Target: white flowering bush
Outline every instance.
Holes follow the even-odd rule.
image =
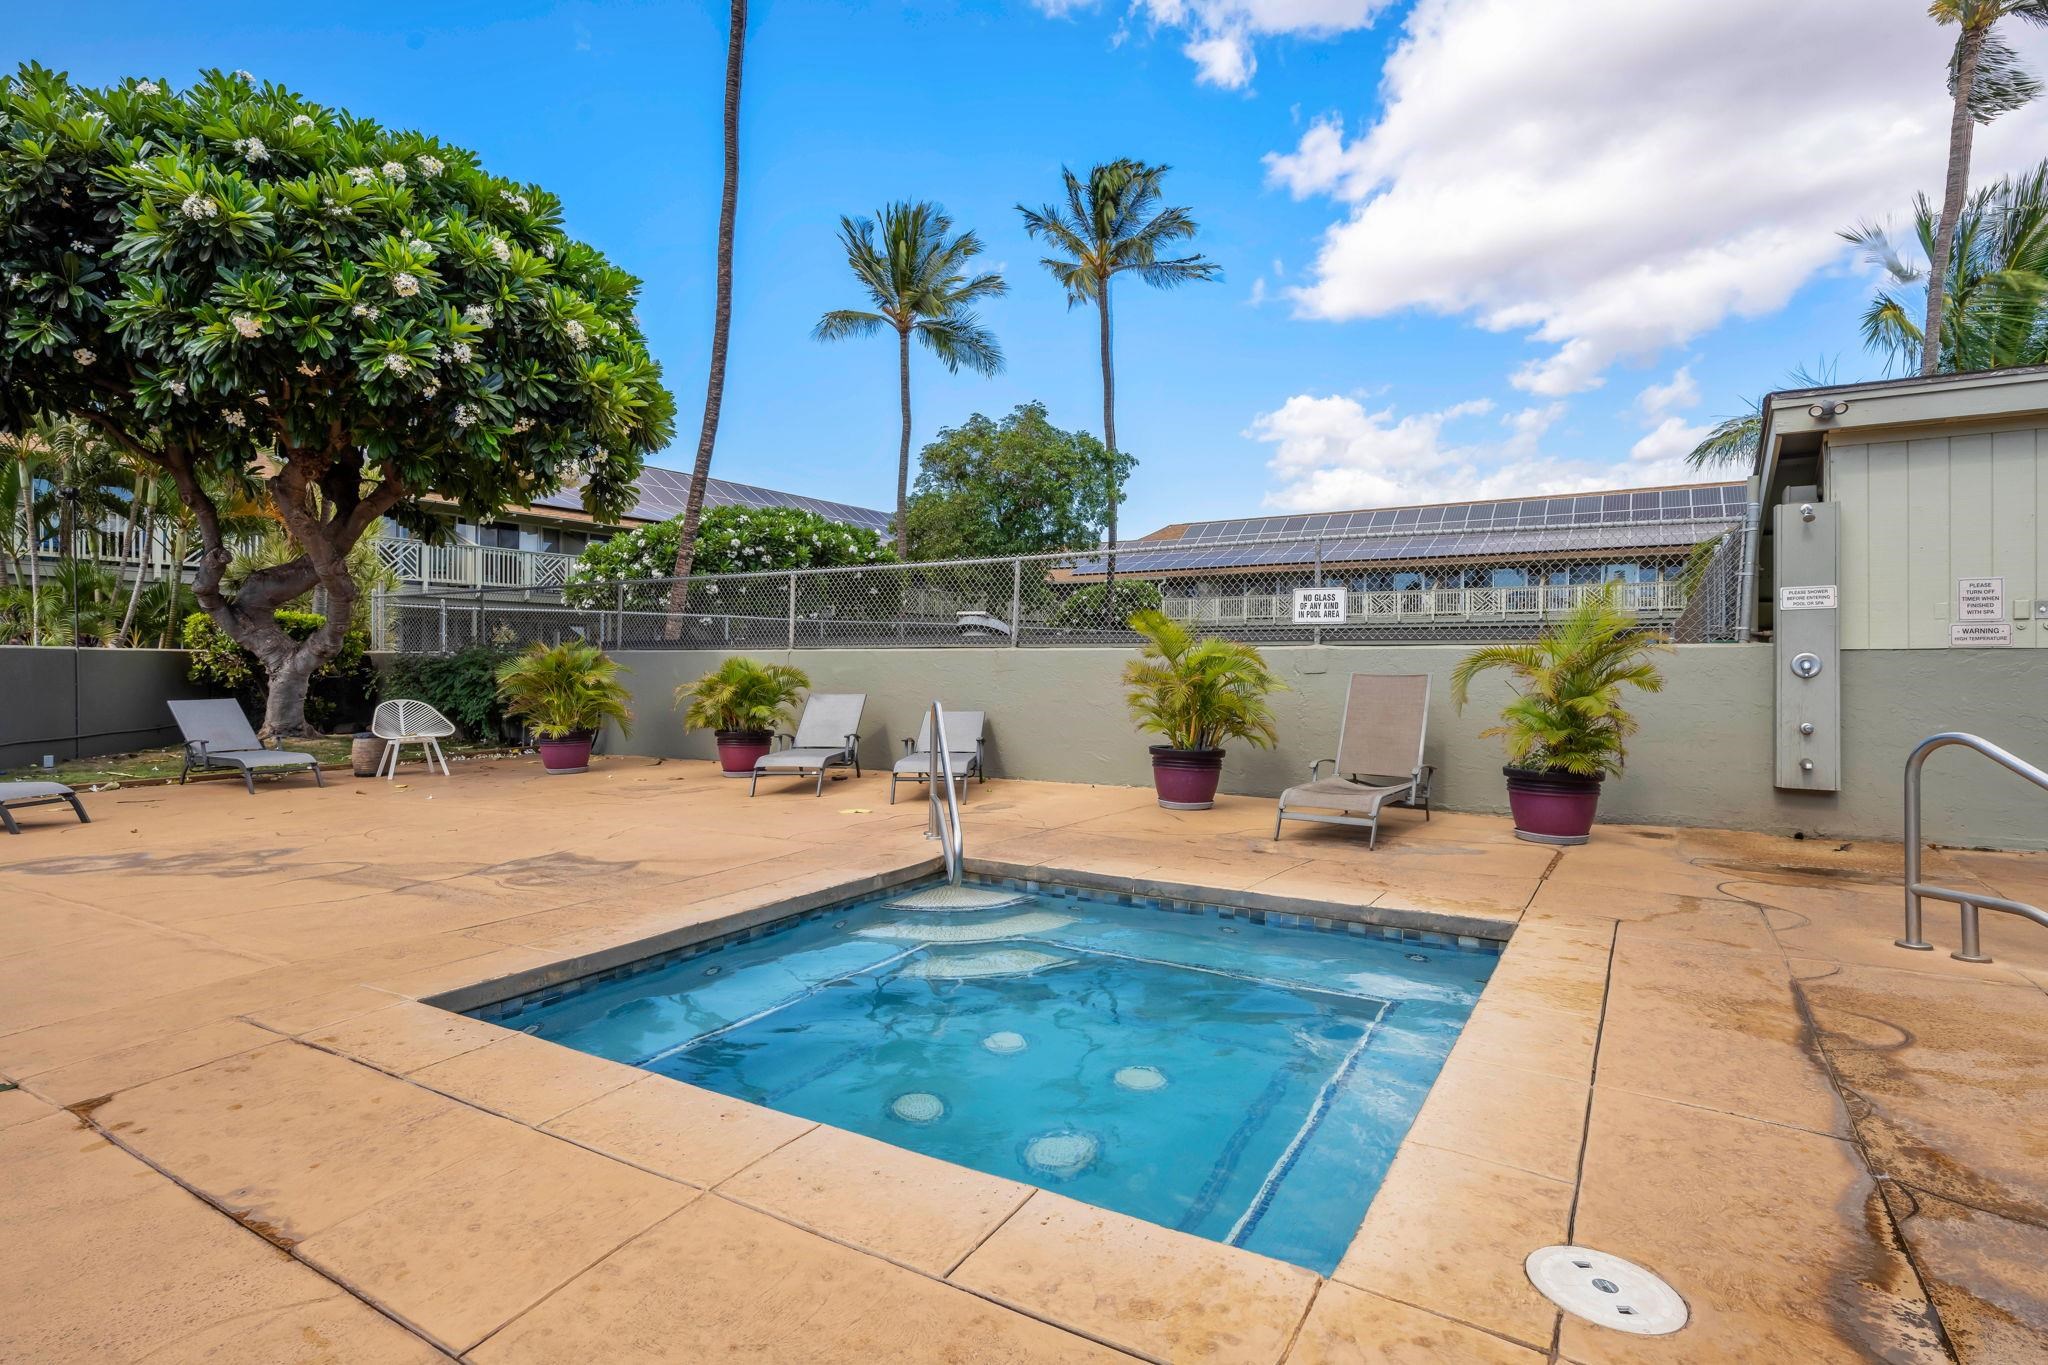
[[[639,282],[561,230],[561,204],[543,189],[489,175],[471,151],[315,104],[279,85],[212,71],[185,89],[148,79],[89,89],[31,63],[0,84],[0,429],[21,429],[39,411],[78,416],[130,455],[158,467],[193,508],[205,549],[196,596],[215,624],[260,657],[273,682],[265,725],[271,734],[302,731],[304,680],[337,649],[357,591],[345,568],[347,552],[384,515],[425,530],[427,500],[455,502],[483,517],[579,480],[587,509],[601,520],[623,513],[644,455],[671,439],[674,407],[633,315]],[[252,573],[232,596],[222,589],[229,554],[208,488],[257,487],[303,554]],[[296,642],[277,629],[274,608],[318,586],[327,588],[336,627]]]
[[[692,568],[695,575],[893,563],[898,559],[889,543],[876,531],[832,521],[818,514],[796,508],[758,508],[729,505],[704,509]],[[669,576],[673,573],[680,537],[680,518],[629,530],[585,550],[567,577],[575,600],[603,595],[573,594],[573,586]]]

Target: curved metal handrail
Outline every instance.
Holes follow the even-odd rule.
[[[928,776],[929,822],[927,837],[941,840],[948,884],[958,886],[963,880],[964,849],[958,795],[952,772],[942,706],[934,699],[929,712],[931,751],[935,771]]]
[[[1913,749],[1906,762],[1904,782],[1905,902],[1904,934],[1894,945],[1911,950],[1931,950],[1932,945],[1923,939],[1922,897],[1955,902],[1960,906],[1962,945],[1950,956],[1964,962],[1987,963],[1993,960],[1981,951],[1979,912],[1981,907],[2014,914],[2048,927],[2048,912],[2031,905],[1994,896],[1925,884],[1921,879],[1921,772],[1927,758],[1937,749],[1954,746],[1970,748],[2044,790],[2048,790],[2048,772],[1975,735],[1962,732],[1944,732],[1929,737]]]

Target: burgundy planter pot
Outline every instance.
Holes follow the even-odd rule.
[[[1510,766],[1504,768],[1516,836],[1524,840],[1555,845],[1575,845],[1587,843],[1594,822],[1604,775],[1584,776],[1562,772],[1522,769]]]
[[[1184,750],[1164,745],[1150,746],[1157,802],[1163,808],[1179,810],[1201,810],[1213,807],[1225,753],[1224,749]]]
[[[716,745],[723,777],[736,779],[750,777],[757,762],[771,750],[773,738],[771,732],[720,730],[715,732]]]
[[[545,772],[558,775],[587,772],[595,733],[586,731],[572,733],[556,739],[538,739],[536,744]]]

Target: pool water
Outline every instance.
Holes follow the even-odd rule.
[[[1326,1273],[1340,1258],[1498,957],[1486,949],[1268,922],[1250,912],[1184,905],[1179,912],[1053,887],[1009,908],[947,913],[892,909],[903,888],[788,921],[771,932],[473,1011],[480,1016],[583,1051]]]

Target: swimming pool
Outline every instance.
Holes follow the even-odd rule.
[[[903,887],[471,1011],[473,1015],[596,1055],[1327,1273],[1337,1264],[1497,959],[1497,946],[1433,935],[1034,884],[1019,905],[947,914],[894,908]]]

